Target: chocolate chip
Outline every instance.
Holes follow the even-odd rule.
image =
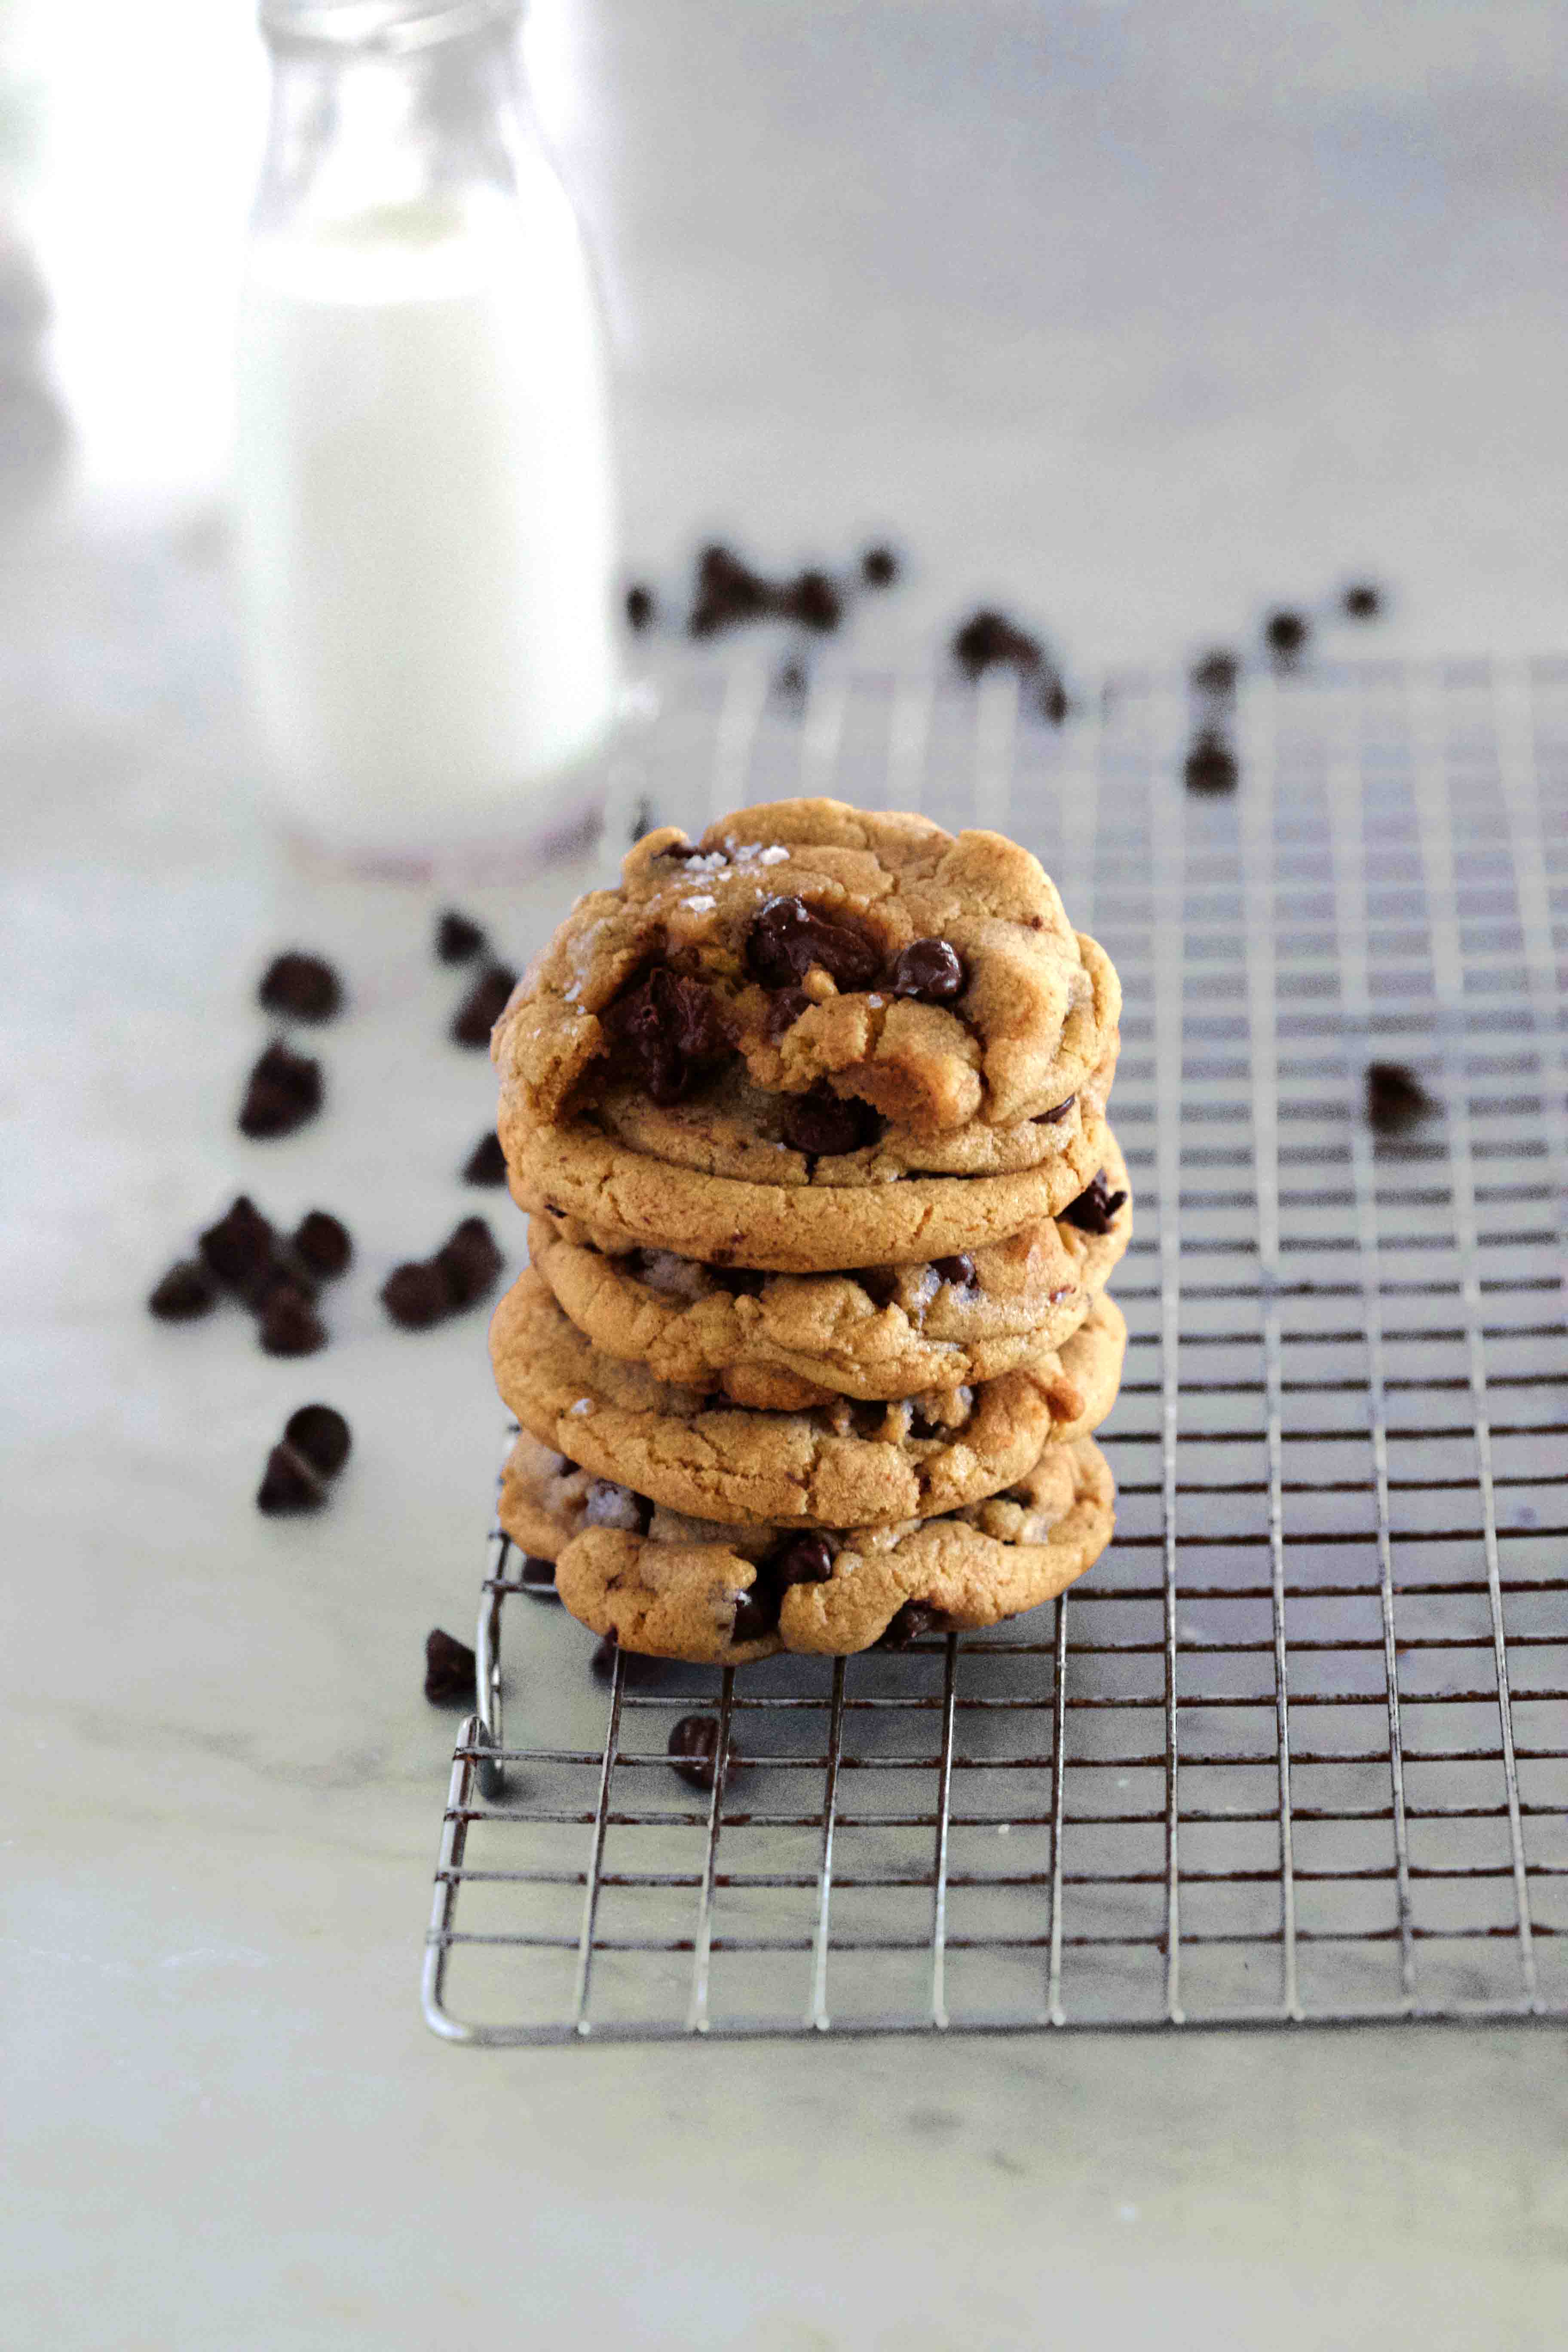
[[[342,1413],[323,1403],[310,1403],[295,1410],[285,1425],[284,1439],[318,1475],[326,1479],[335,1476],[347,1460],[353,1444],[349,1426]]]
[[[1310,624],[1305,615],[1291,609],[1282,608],[1271,612],[1266,621],[1264,632],[1266,641],[1271,654],[1284,665],[1294,661],[1305,648],[1310,634]]]
[[[487,1047],[492,1029],[500,1017],[515,986],[517,975],[510,967],[496,962],[484,969],[452,1019],[449,1033],[455,1042],[471,1047]]]
[[[1365,1115],[1371,1127],[1383,1133],[1393,1134],[1403,1132],[1440,1108],[1413,1070],[1402,1065],[1376,1061],[1367,1066],[1364,1076]]]
[[[634,633],[641,634],[651,625],[656,614],[656,601],[652,592],[645,583],[634,583],[626,589],[625,596],[625,612],[627,622]]]
[[[353,1243],[347,1229],[339,1219],[325,1212],[314,1209],[307,1213],[292,1236],[291,1247],[310,1272],[322,1281],[335,1279],[346,1270],[353,1257]]]
[[[468,1307],[493,1288],[504,1261],[486,1220],[476,1216],[462,1221],[435,1255],[433,1265],[445,1281],[449,1302],[454,1310]]]
[[[1204,656],[1194,664],[1190,673],[1190,684],[1194,691],[1220,701],[1228,702],[1235,695],[1239,670],[1238,657],[1234,654],[1225,649],[1214,649]]]
[[[861,555],[859,568],[862,580],[868,587],[880,588],[890,586],[897,580],[900,569],[900,561],[895,551],[887,544],[878,543],[865,550]]]
[[[680,1717],[671,1727],[668,1740],[668,1752],[679,1778],[701,1793],[710,1795],[716,1784],[720,1734],[719,1721],[713,1717],[693,1714]],[[727,1777],[736,1761],[732,1748],[726,1767]]]
[[[826,573],[817,569],[807,569],[776,593],[773,602],[780,614],[822,635],[837,629],[843,615],[843,594]]]
[[[315,1352],[327,1343],[328,1334],[306,1292],[286,1280],[271,1289],[259,1311],[259,1334],[262,1349],[270,1354],[293,1358]]]
[[[958,1288],[970,1288],[978,1286],[974,1259],[968,1252],[962,1252],[933,1261],[934,1270],[942,1281]]]
[[[450,1309],[448,1286],[440,1268],[432,1263],[408,1262],[395,1267],[384,1285],[379,1295],[393,1322],[405,1329],[426,1329],[443,1319]]]
[[[1238,771],[1236,758],[1218,732],[1211,729],[1201,729],[1194,736],[1184,761],[1183,780],[1190,793],[1213,795],[1229,793],[1237,787]]]
[[[706,984],[659,966],[605,1010],[602,1024],[651,1100],[664,1108],[681,1100],[703,1068],[728,1050],[728,1038],[717,1002]]]
[[[218,1281],[233,1290],[243,1290],[271,1261],[275,1242],[274,1229],[247,1195],[237,1196],[221,1220],[200,1234],[197,1245],[207,1266]]]
[[[1041,714],[1051,725],[1058,727],[1064,723],[1069,712],[1070,703],[1064,683],[1053,670],[1047,677],[1039,689],[1038,705]]]
[[[447,909],[437,919],[436,937],[436,955],[440,962],[449,965],[461,964],[484,952],[488,945],[486,934],[479,925],[458,910]]]
[[[309,1465],[286,1441],[271,1448],[256,1497],[257,1508],[266,1516],[295,1515],[321,1509],[326,1499],[325,1491]]]
[[[241,1131],[254,1139],[270,1139],[291,1133],[309,1120],[321,1108],[323,1090],[321,1064],[314,1059],[295,1055],[282,1041],[273,1041],[250,1070],[237,1123]]]
[[[507,1165],[499,1137],[494,1131],[489,1131],[481,1138],[466,1161],[461,1172],[462,1181],[474,1186],[493,1187],[503,1185],[507,1180]]]
[[[805,664],[792,657],[780,666],[775,680],[775,687],[780,695],[788,699],[798,699],[805,695],[808,682],[808,675]]]
[[[830,1580],[835,1554],[827,1537],[818,1532],[805,1532],[793,1537],[768,1559],[767,1571],[771,1581],[781,1590],[801,1583],[819,1583]]]
[[[977,677],[988,667],[1007,664],[1026,675],[1038,668],[1044,657],[1042,644],[999,612],[983,607],[973,614],[956,632],[951,643],[954,657],[971,677]]]
[[[537,1556],[525,1555],[521,1568],[521,1582],[530,1589],[555,1589],[555,1567],[553,1562]]]
[[[745,944],[745,962],[751,974],[767,988],[782,989],[803,982],[814,965],[822,967],[841,989],[869,988],[882,968],[881,951],[862,931],[842,918],[825,914],[796,897],[780,897],[767,900],[751,923]]]
[[[652,1503],[626,1486],[597,1477],[591,1483],[584,1502],[584,1519],[586,1526],[641,1535],[646,1535],[652,1515]]]
[[[737,1597],[731,1636],[734,1644],[748,1643],[767,1638],[777,1630],[780,1595],[770,1580],[760,1572],[752,1588]]]
[[[258,1317],[262,1315],[275,1293],[281,1289],[290,1289],[312,1303],[315,1297],[315,1285],[308,1271],[284,1245],[274,1252],[242,1286],[240,1295],[245,1305]]]
[[[476,1656],[472,1649],[437,1627],[426,1636],[424,1694],[429,1703],[440,1706],[460,1706],[472,1712],[477,1705]]]
[[[710,544],[700,551],[698,561],[696,593],[688,623],[689,634],[698,639],[708,636],[738,624],[760,617],[770,610],[773,601],[769,583],[731,551],[721,544]]]
[[[941,938],[921,938],[903,949],[894,963],[889,985],[894,995],[931,1003],[946,1003],[961,995],[967,982],[963,959],[950,942]]]
[[[811,1006],[812,1001],[802,989],[791,986],[778,990],[771,998],[764,1020],[764,1033],[769,1042],[777,1042]]]
[[[826,1093],[787,1097],[780,1116],[781,1137],[787,1146],[811,1157],[836,1156],[851,1152],[876,1139],[882,1121],[869,1106],[857,1099],[843,1100]]]
[[[334,969],[322,959],[296,950],[277,956],[263,976],[258,992],[260,1003],[268,1010],[286,1016],[313,1024],[331,1019],[341,1009],[343,1000],[342,982]]]
[[[216,1286],[207,1267],[199,1261],[188,1260],[176,1262],[154,1286],[148,1299],[148,1309],[155,1318],[173,1322],[195,1319],[209,1312],[216,1301]]]
[[[1098,1172],[1089,1186],[1059,1213],[1061,1220],[1088,1234],[1100,1235],[1109,1233],[1115,1217],[1126,1202],[1126,1191],[1110,1192],[1102,1171]]]
[[[1378,616],[1382,609],[1383,600],[1381,592],[1375,584],[1360,581],[1346,587],[1342,597],[1342,607],[1347,616],[1358,620],[1368,620]]]
[[[905,1602],[895,1614],[876,1644],[879,1649],[893,1651],[901,1650],[942,1629],[942,1613],[923,1601],[912,1601]]]

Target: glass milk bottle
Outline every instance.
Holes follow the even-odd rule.
[[[574,213],[532,128],[516,51],[516,0],[263,0],[275,74],[269,131],[241,302],[236,471],[244,640],[259,747],[270,789],[291,830],[328,850],[419,857],[446,844],[521,842],[572,817],[573,774],[608,734],[617,688],[612,610],[616,551],[605,358],[595,294]]]

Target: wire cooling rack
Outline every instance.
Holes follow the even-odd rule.
[[[1180,682],[1124,679],[1058,730],[1033,716],[1011,677],[971,689],[867,676],[825,680],[799,709],[748,670],[679,684],[616,781],[610,823],[702,820],[747,801],[813,790],[1009,829],[1036,850],[1121,968],[1126,1006],[1112,1113],[1136,1189],[1137,1233],[1115,1287],[1131,1330],[1122,1395],[1103,1437],[1121,1490],[1114,1547],[1062,1600],[998,1630],[845,1661],[777,1659],[737,1674],[618,1661],[607,1688],[590,1677],[591,1637],[522,1582],[521,1558],[495,1533],[480,1611],[480,1702],[455,1752],[426,1964],[425,2014],[437,2032],[464,2042],[1568,2016],[1568,1369],[1563,1297],[1568,1137],[1561,967],[1568,931],[1568,663],[1367,667],[1244,683],[1233,722],[1240,789],[1202,799],[1182,786],[1193,713]],[[1371,1059],[1413,1066],[1441,1109],[1397,1140],[1373,1135],[1362,1108]],[[665,1758],[668,1727],[694,1707],[717,1714],[733,1759],[707,1795],[683,1785]]]

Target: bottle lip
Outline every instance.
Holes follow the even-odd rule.
[[[260,0],[259,23],[264,37],[275,47],[310,47],[396,53],[414,51],[517,21],[522,12],[522,0]]]

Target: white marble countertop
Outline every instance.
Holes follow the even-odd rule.
[[[249,805],[211,483],[121,480],[84,420],[106,387],[87,367],[76,489],[23,488],[0,552],[0,682],[5,716],[4,1328],[8,1564],[3,1601],[5,2074],[0,2339],[66,2352],[297,2352],[496,2343],[900,2352],[1036,2346],[1077,2326],[1126,2345],[1555,2347],[1568,2325],[1568,2105],[1558,2035],[1506,2030],[462,2053],[425,2032],[416,1983],[452,1727],[418,1690],[426,1628],[468,1631],[499,1426],[477,1313],[417,1339],[387,1331],[374,1296],[386,1266],[483,1207],[517,1253],[520,1221],[453,1179],[491,1106],[489,1064],[440,1042],[457,983],[429,961],[424,894],[308,882],[286,869]],[[1392,643],[1521,649],[1563,642],[1567,458],[1559,391],[1568,299],[1550,227],[1567,75],[1548,10],[1433,8],[1375,26],[1347,3],[1248,16],[1203,7],[826,9],[540,8],[540,64],[609,262],[626,350],[624,412],[632,548],[674,562],[710,520],[789,554],[886,522],[920,559],[893,637],[914,646],[981,587],[1017,594],[1087,663],[1169,654],[1365,562],[1400,593]],[[280,1217],[319,1202],[348,1214],[361,1255],[330,1307],[332,1348],[302,1367],[266,1359],[237,1315],[164,1329],[140,1305],[163,1264],[241,1185]],[[342,959],[353,1013],[322,1036],[332,1111],[289,1142],[246,1146],[231,1127],[238,1077],[265,1032],[249,993],[267,951],[296,937]],[[250,54],[182,4],[106,115],[77,92],[57,115],[76,140],[179,137],[167,77],[188,38],[243,117]],[[344,1406],[356,1449],[330,1512],[313,1522],[263,1521],[249,1497],[282,1415],[306,1394]],[[83,357],[85,226],[44,173],[39,249],[63,255],[61,377]],[[573,883],[561,874],[478,908],[521,954]],[[1131,187],[1139,157],[1163,220],[1153,250],[1098,186]],[[1285,304],[1262,226],[1270,206],[1300,273]],[[173,167],[141,201],[179,239]],[[107,64],[131,68],[117,16],[93,10]],[[106,275],[128,232],[100,193]],[[127,381],[156,385],[147,351],[128,340]]]

